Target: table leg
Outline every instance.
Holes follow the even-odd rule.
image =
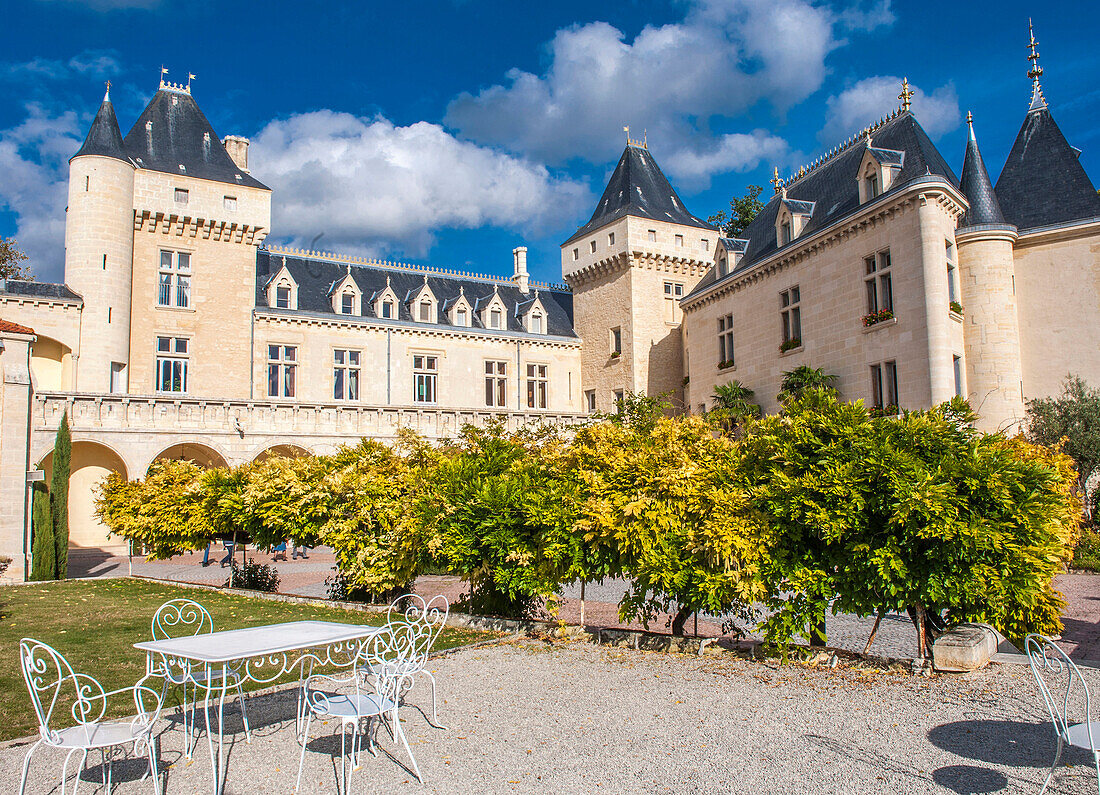
[[[218,773],[216,778],[220,783],[217,792],[220,795],[224,789],[225,773],[227,772],[223,770],[224,758],[224,707],[226,694],[227,674],[227,668],[223,663],[221,671],[221,691],[219,699],[218,716]]]

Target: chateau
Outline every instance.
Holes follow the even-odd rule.
[[[962,394],[980,412],[982,429],[1014,431],[1030,398],[1054,394],[1069,371],[1100,383],[1100,197],[1056,123],[1041,90],[1037,51],[1032,38],[1031,101],[1014,145],[995,185],[983,160],[972,118],[959,179],[910,111],[911,91],[904,85],[900,107],[786,179],[774,174],[772,199],[734,240],[688,211],[643,141],[629,141],[590,220],[561,245],[562,285],[531,281],[523,245],[512,250],[513,276],[505,278],[269,246],[272,192],[249,168],[247,138],[217,136],[186,86],[164,83],[124,137],[108,94],[70,164],[64,284],[0,281],[0,554],[14,560],[1,576],[22,579],[30,566],[28,472],[49,468],[54,435],[63,413],[72,423],[71,542],[75,548],[110,550],[113,543],[93,515],[94,486],[110,470],[137,479],[158,458],[186,458],[207,466],[244,463],[273,454],[317,454],[364,436],[391,440],[405,426],[434,439],[453,435],[465,423],[581,423],[592,412],[609,412],[626,393],[669,394],[679,411],[705,412],[717,385],[735,380],[752,389],[766,411],[775,411],[782,374],[804,364],[834,374],[841,396],[885,410],[926,407]]]

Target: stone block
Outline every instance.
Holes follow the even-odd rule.
[[[997,632],[988,624],[960,624],[942,634],[933,645],[933,661],[936,671],[957,672],[973,671],[985,667],[989,662],[991,657],[997,650],[999,639]]]

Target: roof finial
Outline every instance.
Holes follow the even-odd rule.
[[[623,130],[626,135],[627,144],[629,145],[630,143],[630,129],[628,125],[623,127]]]
[[[973,125],[973,117],[972,112],[968,110],[966,119],[968,126],[968,135],[970,140],[976,141],[976,138]]]
[[[110,102],[109,92],[112,84],[110,80],[107,80],[105,84],[106,88],[104,97],[102,102]]]
[[[162,89],[166,88],[165,76],[168,72],[168,69],[162,65],[160,71],[160,75],[159,88]]]
[[[779,177],[778,171],[778,167],[775,167],[773,173],[773,177],[770,182],[773,185],[774,191],[777,195],[780,191],[780,185],[782,184],[782,180]]]
[[[910,111],[912,97],[914,96],[914,92],[908,84],[907,77],[903,77],[902,91],[898,96],[902,103],[901,106],[902,110],[906,111]]]
[[[1028,60],[1032,63],[1027,76],[1032,80],[1033,88],[1030,110],[1036,110],[1046,106],[1039,80],[1044,71],[1039,63],[1040,56],[1037,48],[1038,44],[1034,36],[1032,21],[1029,17],[1029,51]]]
[[[349,277],[351,274],[351,267],[350,263],[346,263],[346,273]]]
[[[643,130],[643,139],[642,144],[643,148],[648,149],[647,138],[647,130],[645,127]]]
[[[190,93],[191,87],[191,81],[197,78],[193,73],[188,72],[188,81],[186,85],[186,89],[187,93]]]

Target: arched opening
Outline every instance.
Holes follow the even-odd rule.
[[[72,352],[70,348],[57,340],[43,336],[39,336],[32,345],[30,366],[36,391],[67,391],[72,389]]]
[[[163,451],[154,458],[153,462],[168,460],[182,460],[191,461],[204,468],[228,467],[227,461],[218,451],[204,444],[187,442],[173,445]]]
[[[270,458],[275,457],[297,458],[313,455],[310,451],[296,445],[290,444],[279,444],[266,449],[260,452],[253,460],[257,463],[262,462]]]
[[[95,512],[96,489],[110,472],[116,472],[127,477],[126,465],[116,452],[101,444],[89,441],[74,441],[72,445],[68,502],[70,548],[98,548],[126,545],[122,539],[109,536],[106,526],[101,523]],[[40,467],[45,471],[47,485],[52,481],[52,450],[41,462]]]

